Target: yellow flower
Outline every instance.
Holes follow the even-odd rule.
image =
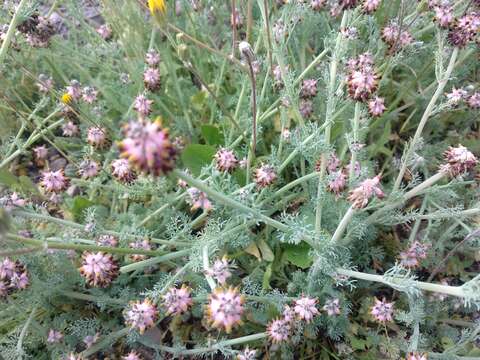
[[[70,94],[66,93],[64,93],[61,98],[61,102],[65,104],[70,104],[72,102],[73,98]]]
[[[151,14],[154,15],[158,12],[159,12],[164,15],[166,12],[166,1],[164,0],[148,0],[148,4]]]

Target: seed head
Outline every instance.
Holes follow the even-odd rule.
[[[88,86],[89,87],[84,87],[82,91],[82,100],[88,104],[92,104],[97,100],[98,92],[95,88]]]
[[[62,132],[63,136],[70,137],[71,137],[75,136],[79,134],[79,130],[78,126],[73,123],[72,121],[68,121],[66,124],[62,125]]]
[[[153,68],[148,68],[144,73],[144,84],[147,89],[151,91],[155,91],[159,89],[161,84],[160,77],[160,72],[158,68],[155,68],[151,67]]]
[[[315,79],[307,79],[303,81],[300,93],[301,98],[311,98],[316,96],[318,91],[317,86],[318,81]]]
[[[118,240],[115,236],[106,234],[99,236],[96,241],[97,246],[113,247],[117,247],[118,245]]]
[[[472,95],[468,97],[467,102],[468,107],[472,109],[480,109],[480,92],[476,92],[472,94]]]
[[[216,259],[211,268],[207,270],[207,274],[212,277],[219,282],[222,286],[226,284],[227,279],[231,277],[230,266],[228,260],[225,255],[222,259]]]
[[[160,55],[155,49],[151,49],[146,53],[145,58],[145,62],[151,67],[157,67],[159,64],[161,60]]]
[[[381,0],[364,0],[363,5],[362,3],[362,8],[365,13],[370,14],[377,10],[381,3]]]
[[[83,160],[79,165],[79,175],[84,179],[88,179],[94,177],[98,174],[99,170],[99,164],[96,162],[92,160]]]
[[[384,99],[380,97],[376,96],[376,97],[368,102],[368,106],[370,115],[374,117],[378,117],[382,115],[386,109],[385,105],[384,104]]]

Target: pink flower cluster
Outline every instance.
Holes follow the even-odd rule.
[[[69,182],[68,178],[66,178],[62,169],[55,171],[46,171],[42,173],[40,184],[46,192],[52,193],[57,193],[62,191],[67,188]]]
[[[458,88],[453,87],[450,93],[446,94],[448,101],[448,103],[454,106],[458,106],[462,101],[471,109],[480,109],[480,92],[478,91],[469,94],[469,91],[462,88],[456,89]]]
[[[348,198],[354,208],[359,209],[366,207],[370,199],[375,196],[381,199],[385,196],[379,185],[380,183],[380,176],[377,175],[373,178],[364,180],[358,187],[350,191]]]
[[[237,288],[230,287],[225,289],[221,288],[215,289],[209,296],[207,307],[206,307],[208,319],[212,326],[216,328],[225,330],[229,334],[234,327],[242,324],[241,320],[244,310],[244,297],[239,292]]]
[[[100,252],[95,253],[91,252],[84,252],[82,256],[82,264],[79,269],[80,273],[86,280],[87,284],[96,287],[108,287],[114,279],[119,275],[119,270],[117,262],[113,259],[112,255]]]
[[[166,310],[167,314],[179,315],[186,312],[193,303],[191,295],[191,289],[184,285],[182,285],[181,288],[177,288],[173,287],[168,290],[166,294],[162,296],[163,301],[163,305]]]
[[[421,243],[415,240],[406,251],[401,252],[399,256],[400,258],[400,264],[406,267],[411,268],[416,267],[420,264],[420,260],[427,258],[427,251],[430,245]]]
[[[260,167],[255,170],[254,177],[255,182],[259,188],[263,188],[268,186],[274,183],[277,178],[277,174],[274,167],[272,165],[266,164],[262,164]]]
[[[444,153],[444,157],[446,164],[441,165],[440,171],[448,174],[452,177],[456,177],[470,171],[477,165],[478,161],[474,154],[465,147],[459,144],[458,147],[449,147]]]
[[[223,148],[219,150],[218,150],[214,157],[216,162],[216,166],[219,171],[226,172],[232,172],[238,165],[238,160],[235,155],[233,151]]]
[[[371,313],[375,319],[379,322],[384,322],[393,320],[392,319],[394,302],[390,303],[385,300],[385,298],[384,297],[381,301],[376,298],[375,297],[375,302],[372,308],[371,309]]]
[[[187,190],[187,193],[189,197],[186,201],[191,205],[191,210],[194,211],[198,209],[202,209],[205,211],[209,211],[213,209],[213,207],[210,201],[207,196],[207,194],[197,189],[197,188],[192,187]]]
[[[227,279],[231,277],[232,275],[230,271],[231,264],[229,264],[228,260],[225,256],[221,259],[217,259],[213,264],[210,269],[207,270],[207,275],[211,276],[221,284],[222,286],[226,284]]]
[[[115,159],[111,164],[112,171],[112,175],[117,179],[122,182],[126,183],[130,183],[134,181],[135,180],[137,176],[135,172],[136,171],[133,171],[129,162],[127,159]]]
[[[403,48],[409,45],[413,42],[413,38],[406,28],[402,28],[397,24],[393,22],[386,26],[382,30],[382,38],[384,42],[388,45],[391,51],[394,51],[398,49]]]
[[[142,301],[137,301],[131,302],[129,307],[125,310],[124,315],[125,321],[127,325],[143,334],[146,330],[154,326],[155,322],[158,318],[158,312],[157,308],[150,299],[146,299]]]
[[[27,271],[24,265],[18,261],[12,261],[8,257],[3,259],[0,263],[0,298],[5,297],[12,292],[25,289],[29,283],[29,279]]]

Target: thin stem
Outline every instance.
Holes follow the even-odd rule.
[[[2,65],[6,56],[11,42],[16,30],[17,25],[20,19],[21,14],[28,1],[26,0],[21,0],[19,4],[16,9],[15,13],[12,18],[8,28],[8,30],[4,39],[2,45],[0,49],[0,66]]]
[[[417,288],[422,290],[450,295],[458,297],[465,297],[464,291],[461,287],[457,287],[430,283],[417,281],[413,281],[413,282]],[[339,268],[335,271],[339,274],[358,279],[363,280],[377,282],[382,283],[389,286],[396,285],[395,282],[390,282],[386,280],[383,276],[379,275],[371,274]],[[399,279],[399,284],[401,283],[402,279]]]
[[[403,179],[403,177],[407,169],[408,164],[415,150],[417,144],[420,139],[423,130],[431,114],[438,99],[441,95],[453,71],[458,54],[459,50],[456,46],[453,51],[451,55],[449,63],[447,69],[443,75],[443,78],[438,81],[438,86],[429,103],[421,119],[414,136],[413,139],[409,145],[404,157],[401,168],[397,177],[393,188],[393,192],[397,191],[399,188]]]
[[[359,139],[359,124],[361,109],[361,103],[357,101],[355,104],[355,110],[353,119],[352,123],[353,137],[353,144],[354,146],[358,143]],[[357,150],[355,149],[354,148],[351,154],[351,159],[349,171],[349,181],[352,183],[355,177],[355,165],[357,157]]]
[[[121,267],[120,270],[121,273],[126,273],[145,269],[143,268],[149,267],[155,265],[159,263],[165,262],[180,258],[186,256],[191,253],[191,249],[185,249],[180,251],[168,253],[164,255],[152,258],[134,263]]]
[[[344,232],[353,217],[355,210],[352,205],[347,211],[340,222],[332,237],[331,241],[332,243],[336,243],[340,238]]]
[[[139,224],[139,226],[143,226],[156,216],[161,213],[174,203],[183,199],[186,195],[186,193],[182,193],[171,201],[163,205],[152,213],[145,217]]]
[[[23,348],[23,341],[25,337],[27,334],[28,329],[34,317],[35,313],[37,310],[37,306],[35,306],[32,310],[24,326],[23,327],[19,336],[16,348],[18,354],[22,354],[24,353]]]
[[[264,13],[265,29],[267,37],[267,43],[268,47],[267,52],[267,56],[268,58],[270,71],[272,79],[274,78],[273,73],[273,61],[272,54],[273,50],[271,38],[271,34],[269,20],[269,15],[268,2],[269,1],[265,0],[263,1]]]
[[[203,265],[204,275],[212,291],[216,289],[218,287],[217,286],[213,277],[209,275],[210,266],[209,263],[208,244],[203,247],[202,251],[202,255]]]
[[[422,192],[447,176],[447,174],[443,172],[439,172],[437,173],[418,185],[411,190],[404,194],[402,198],[403,202],[404,202],[416,196],[420,193]]]
[[[12,256],[23,255],[41,251],[45,250],[43,246],[36,246],[38,247],[25,248],[12,250],[8,250],[1,252],[0,253],[0,257],[5,257]]]
[[[330,145],[331,130],[332,124],[332,119],[335,105],[334,102],[337,79],[337,70],[340,59],[342,44],[342,34],[339,32],[336,39],[335,47],[330,64],[328,95],[326,110],[325,121],[326,126],[325,133],[325,141],[327,146]],[[322,212],[322,206],[324,186],[323,181],[325,175],[328,158],[328,153],[322,153],[321,160],[321,164],[319,180],[317,190],[316,218],[315,221],[315,230],[318,234],[321,230]],[[349,11],[344,11],[341,22],[340,29],[345,28],[347,23],[348,15]]]
[[[236,51],[237,33],[237,24],[236,20],[237,20],[236,2],[235,0],[231,0],[231,16],[232,36],[232,49],[231,58],[235,58]]]

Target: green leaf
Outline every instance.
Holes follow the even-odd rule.
[[[201,127],[201,131],[204,138],[207,144],[212,145],[222,145],[223,143],[223,137],[219,128],[215,126],[211,125],[202,125]]]
[[[262,255],[262,257],[265,261],[272,262],[274,261],[274,255],[272,251],[269,246],[265,240],[262,239],[257,242],[257,243]]]
[[[17,178],[8,171],[9,170],[4,169],[0,169],[0,182],[10,188],[11,187],[15,186],[17,182]]]
[[[33,194],[38,194],[40,193],[36,185],[35,184],[29,177],[25,176],[20,176],[19,179],[19,187],[21,191],[26,193]]]
[[[291,244],[287,244],[283,245],[284,253],[285,258],[290,262],[295,265],[303,269],[307,268],[312,264],[313,260],[309,254],[311,247],[307,243],[303,242],[297,245]]]
[[[182,153],[181,157],[184,164],[192,173],[194,175],[198,176],[203,166],[210,164],[214,155],[216,151],[215,147],[209,145],[195,144],[191,144],[186,147]]]
[[[365,350],[366,348],[366,342],[365,340],[353,337],[351,338],[350,339],[350,344],[354,350]]]
[[[73,200],[73,202],[71,208],[71,212],[75,221],[79,222],[83,222],[84,218],[84,210],[88,208],[89,207],[94,205],[95,204],[86,198],[80,196],[76,196]]]

